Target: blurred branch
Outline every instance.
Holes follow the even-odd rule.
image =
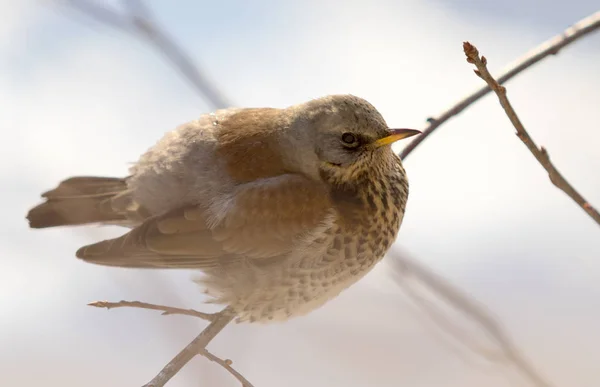
[[[460,328],[446,315],[438,308],[434,304],[431,300],[421,294],[410,286],[410,283],[405,276],[403,280],[398,282],[398,285],[403,288],[405,292],[428,316],[435,325],[448,333],[456,339],[461,344],[490,362],[498,363],[507,361],[506,357],[503,351],[495,351],[484,346],[476,342],[476,339]],[[420,270],[425,270],[422,266]],[[428,288],[431,289],[430,285]]]
[[[493,77],[487,69],[487,59],[483,56],[480,57],[477,48],[468,42],[464,42],[463,47],[468,62],[474,64],[478,68],[475,71],[476,75],[483,79],[496,94],[506,114],[517,131],[517,135],[547,172],[552,183],[564,192],[570,197],[594,220],[600,225],[600,214],[592,207],[590,203],[581,196],[557,170],[550,160],[548,153],[544,147],[538,147],[530,136],[508,100],[505,87],[500,85]],[[600,12],[597,13],[598,24],[600,25]]]
[[[201,355],[207,357],[210,361],[215,361],[223,366],[239,380],[241,375],[230,367],[227,361],[218,358],[207,351],[206,347],[213,338],[228,324],[235,318],[235,313],[228,307],[215,314],[211,323],[191,342],[170,361],[151,381],[142,387],[162,387],[174,376],[193,358],[197,355]],[[242,376],[242,383],[247,382],[245,387],[251,386]]]
[[[498,77],[497,82],[503,84],[520,73],[548,56],[558,54],[559,50],[579,39],[599,29],[600,27],[600,10],[574,24],[562,33],[548,40],[530,51],[502,74]],[[472,104],[491,92],[491,88],[486,85],[464,98],[455,105],[435,118],[428,118],[429,125],[424,129],[422,134],[418,136],[404,148],[400,155],[401,159],[405,159],[410,153],[439,127],[451,118],[459,114]]]
[[[123,14],[113,9],[93,1],[83,0],[54,0],[81,13],[86,16],[103,24],[133,35],[153,46],[190,82],[201,97],[207,100],[213,109],[229,107],[230,103],[215,85],[210,82],[208,78],[194,62],[188,54],[160,27],[152,14],[151,10],[145,6],[143,1],[137,1],[131,0],[122,2],[127,12]]]
[[[522,355],[498,321],[482,306],[440,276],[439,276],[423,265],[407,257],[407,254],[401,255],[390,253],[390,261],[396,275],[398,285],[402,287],[406,292],[430,317],[440,328],[459,338],[468,348],[492,361],[497,361],[503,358],[510,362],[538,387],[546,387],[550,386],[528,362]],[[498,346],[501,352],[499,356],[474,344],[474,342],[461,332],[450,322],[451,320],[411,288],[406,280],[409,276],[415,279],[437,296],[478,324]]]
[[[162,315],[184,315],[196,317],[209,321],[213,321],[215,314],[204,313],[191,309],[185,309],[166,306],[136,301],[122,301],[117,302],[97,301],[87,304],[90,306],[109,309],[114,308],[129,307],[162,311]]]

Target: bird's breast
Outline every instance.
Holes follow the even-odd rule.
[[[247,269],[239,273],[239,278],[232,272],[228,273],[236,278],[231,288],[228,301],[238,312],[239,320],[255,322],[282,321],[292,317],[304,315],[320,307],[366,275],[383,257],[395,239],[402,221],[408,188],[403,179],[394,177],[387,179],[380,179],[364,186],[352,196],[343,196],[344,202],[338,202],[335,208],[323,222],[323,226],[307,235],[303,242],[283,264],[254,267],[255,272],[250,282]]]
[[[367,249],[378,255],[384,254],[392,244],[399,230],[403,217],[408,195],[408,184],[403,170],[399,165],[400,170],[386,175],[375,175],[355,184],[341,185],[334,186],[331,191],[332,202],[336,208],[339,218],[338,225],[342,232],[356,237],[358,250]]]

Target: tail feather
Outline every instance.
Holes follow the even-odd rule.
[[[111,204],[115,198],[120,198],[123,203],[122,198],[128,193],[126,179],[99,177],[86,177],[74,177],[63,181],[55,188],[42,194],[46,201],[30,210],[27,217],[31,228],[43,228],[70,225],[80,225],[94,223],[121,223],[132,220],[127,216],[127,212],[115,207]]]
[[[41,196],[48,199],[62,199],[87,197],[99,197],[105,195],[115,195],[122,192],[127,189],[126,179],[119,178],[95,177],[81,176],[83,177],[74,177],[64,180],[55,188],[42,194]]]

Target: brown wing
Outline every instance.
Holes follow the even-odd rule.
[[[120,237],[83,247],[77,252],[77,256],[89,262],[112,266],[147,268],[207,268],[242,259],[265,259],[285,256],[301,242],[301,238],[322,223],[331,207],[324,186],[298,175],[287,174],[240,185],[231,197],[225,198],[215,208],[208,210],[193,206],[185,207],[146,220],[141,225]]]

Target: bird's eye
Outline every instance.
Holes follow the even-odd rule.
[[[359,143],[357,138],[354,134],[350,133],[343,133],[341,138],[344,145],[348,147],[355,147],[359,145]]]

